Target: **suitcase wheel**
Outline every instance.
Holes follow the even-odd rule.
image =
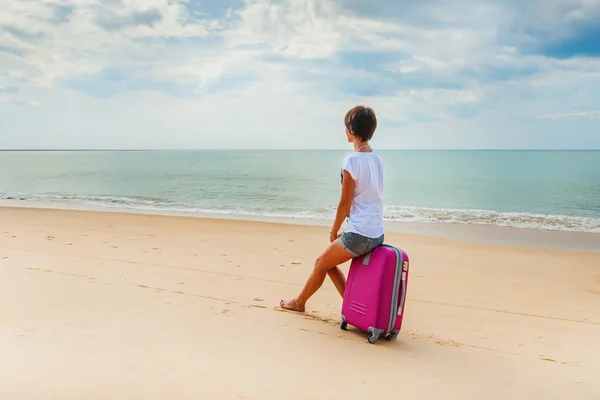
[[[368,341],[369,343],[374,344],[384,332],[382,329],[378,329],[371,327],[369,327],[368,331],[370,335],[369,334]]]
[[[340,328],[343,330],[347,330],[347,325],[348,325],[346,321],[342,321],[340,325]]]
[[[386,340],[389,341],[396,340],[399,332],[394,331],[394,332],[389,333],[386,337]]]

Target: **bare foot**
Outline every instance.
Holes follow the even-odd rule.
[[[287,301],[281,300],[280,302],[280,306],[285,309],[294,311],[303,312],[305,311],[305,307],[302,305],[301,307],[298,303],[296,299],[292,299],[294,300]]]

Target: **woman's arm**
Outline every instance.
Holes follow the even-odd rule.
[[[354,187],[354,181],[352,177],[348,171],[344,170],[343,172],[342,187],[341,195],[339,203],[337,209],[337,211],[332,230],[330,233],[330,241],[332,242],[336,240],[338,236],[338,233],[344,220],[348,214],[350,210],[352,202]]]

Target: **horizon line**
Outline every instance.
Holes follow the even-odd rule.
[[[322,149],[312,148],[191,148],[187,149],[179,148],[157,148],[153,149],[127,148],[100,148],[96,149],[90,148],[26,148],[4,149],[0,148],[0,152],[110,152],[147,152],[170,151],[346,151],[351,149],[345,148],[326,148]],[[376,151],[599,151],[600,148],[384,148],[382,149],[376,149]]]

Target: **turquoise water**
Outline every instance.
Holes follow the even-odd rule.
[[[340,165],[348,151],[192,151],[110,152],[0,152],[0,199],[37,200],[47,202],[72,202],[88,205],[134,209],[278,216],[304,218],[333,218],[340,192]],[[600,232],[600,151],[390,151],[379,151],[385,163],[385,217],[391,220],[486,224],[574,231]]]

